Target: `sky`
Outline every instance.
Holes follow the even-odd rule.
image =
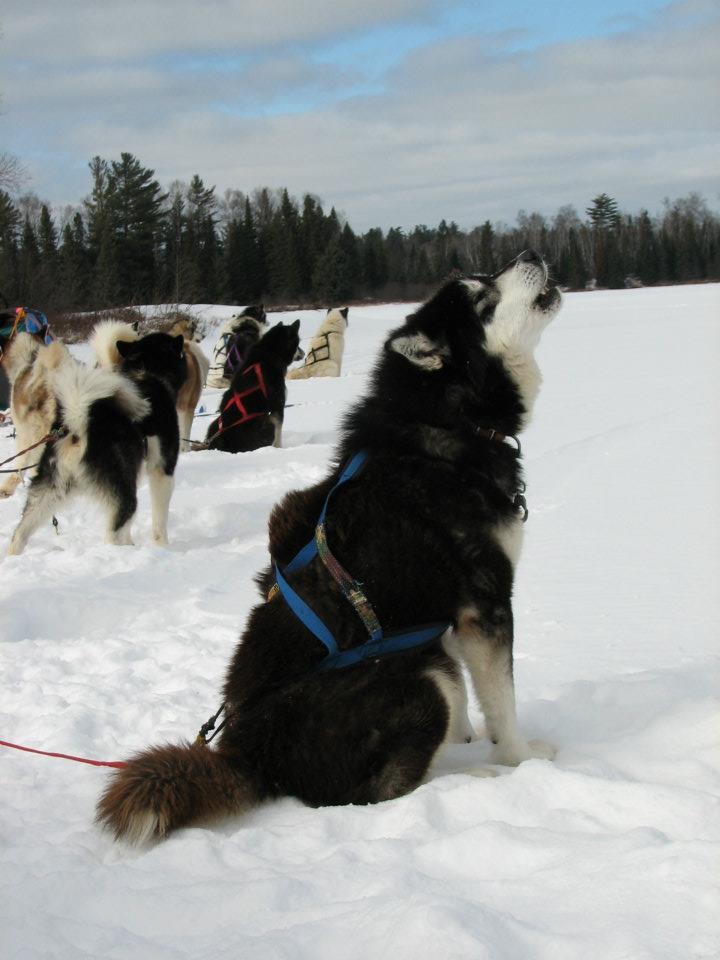
[[[720,207],[719,95],[720,5],[716,0],[605,0],[601,3],[578,0],[352,0],[127,0],[119,5],[108,0],[4,0],[0,12],[0,151],[18,156],[30,175],[25,186],[56,207],[79,203],[90,191],[89,161],[95,154],[112,160],[127,150],[153,171],[163,186],[198,175],[221,196],[229,188],[286,187],[297,199],[310,192],[345,216],[355,230],[437,224],[443,217],[467,228],[485,221],[513,223],[519,209],[551,215],[567,203],[582,211],[599,192],[611,194],[625,211],[660,210],[664,199],[700,192],[714,209]]]

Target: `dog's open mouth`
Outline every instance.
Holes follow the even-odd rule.
[[[560,301],[560,293],[556,285],[548,280],[533,304],[538,308],[544,310],[553,308]]]

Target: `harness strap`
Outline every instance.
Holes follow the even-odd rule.
[[[329,338],[330,334],[335,333],[335,330],[321,334],[324,338],[325,342],[317,347],[310,350],[305,361],[304,366],[314,365],[316,363],[330,359],[330,353]],[[326,356],[318,356],[318,350],[326,349]]]
[[[267,414],[268,410],[263,410],[254,412],[248,411],[243,401],[249,396],[259,392],[268,400],[268,394],[262,371],[261,363],[257,362],[246,368],[242,373],[243,378],[247,373],[254,372],[257,382],[244,391],[235,391],[221,411],[219,418],[219,428],[210,440],[216,439],[222,433],[256,418]],[[238,411],[241,418],[226,426],[223,421],[223,416],[234,406]]]
[[[341,566],[328,548],[325,527],[325,520],[329,501],[335,491],[354,477],[368,459],[368,451],[361,451],[353,456],[341,473],[337,482],[327,495],[316,529],[314,538],[305,545],[285,568],[284,574],[275,563],[276,582],[278,590],[290,609],[326,648],[327,656],[314,669],[320,671],[354,665],[366,659],[372,659],[413,648],[437,638],[450,626],[449,622],[421,625],[408,630],[385,635],[373,608],[359,583]],[[369,639],[359,646],[346,651],[340,651],[334,636],[327,626],[291,586],[285,576],[306,567],[317,554],[362,621],[369,635]],[[269,599],[274,595],[272,590]]]
[[[233,340],[230,349],[227,353],[224,367],[227,366],[232,373],[241,366],[244,359],[243,355],[238,348],[238,337],[236,336]]]

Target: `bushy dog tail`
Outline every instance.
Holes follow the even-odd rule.
[[[257,804],[260,798],[248,780],[235,765],[233,759],[202,744],[169,745],[154,747],[131,758],[125,767],[114,773],[97,806],[96,821],[113,831],[116,838],[137,844],[164,837],[173,830],[196,822],[244,812]]]
[[[139,334],[130,324],[118,321],[108,320],[97,324],[91,337],[91,342],[98,366],[108,370],[117,370],[120,365],[121,358],[117,348],[117,342],[121,340],[127,342],[134,342],[140,339]]]
[[[116,404],[134,421],[142,420],[150,413],[149,402],[143,398],[134,384],[120,375],[103,369],[92,369],[73,360],[68,353],[66,362],[59,362],[52,367],[52,381],[56,395],[61,405],[63,425],[74,435],[84,441],[87,433],[87,422],[92,404],[104,398],[113,398]],[[50,351],[56,346],[54,344],[42,350]]]

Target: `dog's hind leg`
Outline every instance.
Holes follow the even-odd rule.
[[[194,410],[186,408],[178,408],[178,415],[180,435],[180,450],[185,453],[191,449],[190,438],[194,416]]]
[[[55,488],[47,476],[41,476],[33,480],[29,489],[26,503],[20,520],[13,534],[8,550],[8,555],[18,555],[22,553],[30,537],[44,523],[50,521],[63,497]]]
[[[174,486],[174,478],[172,473],[168,473],[168,465],[164,456],[160,440],[156,437],[148,437],[147,468],[151,502],[152,528],[152,538],[155,543],[165,546],[168,542],[168,523],[169,505]]]
[[[166,474],[160,469],[148,469],[148,475],[151,501],[152,521],[152,538],[155,543],[164,546],[168,544],[168,525],[169,505],[174,487],[174,478]]]
[[[133,545],[131,534],[132,523],[137,507],[137,495],[135,486],[122,489],[115,489],[105,502],[107,511],[107,522],[105,542],[116,545],[127,546]]]
[[[555,752],[552,746],[542,741],[526,741],[518,728],[513,677],[512,644],[512,616],[510,608],[494,608],[493,623],[485,622],[477,610],[465,611],[458,621],[458,640],[463,658],[468,667],[479,702],[485,716],[488,735],[494,746],[492,762],[505,765],[514,766],[529,758],[552,759]]]

